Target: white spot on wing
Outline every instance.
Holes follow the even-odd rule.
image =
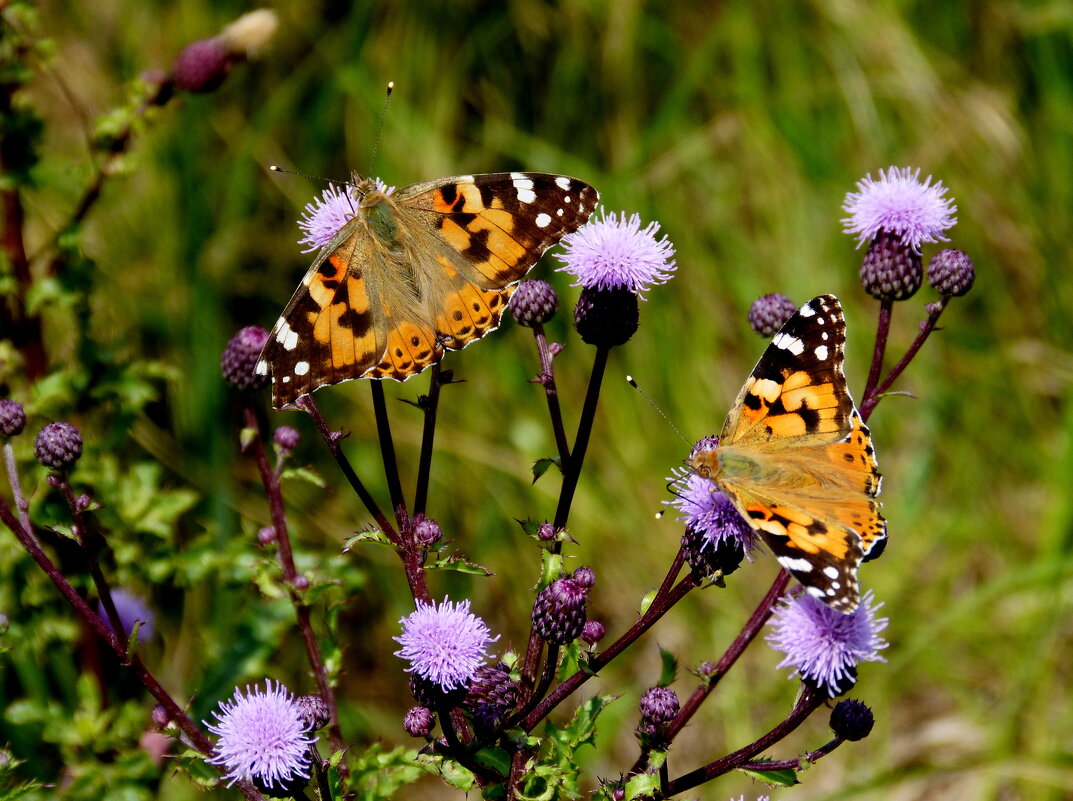
[[[309,363],[306,361],[300,361],[295,364],[294,371],[295,375],[302,376],[306,375],[309,371],[310,367]]]
[[[563,190],[569,190],[571,184],[571,180],[565,176],[558,176],[555,180],[556,185]]]
[[[289,330],[288,334],[282,344],[285,350],[289,351],[294,350],[298,341],[298,336],[297,332],[293,330]]]
[[[778,560],[781,566],[792,572],[805,573],[811,572],[812,568],[812,564],[808,560],[801,558],[796,558],[785,556],[779,556]]]
[[[821,361],[825,361],[828,357],[828,349],[826,345],[818,345],[814,350],[815,356]]]
[[[799,309],[798,313],[803,317],[810,317],[814,316],[816,312],[814,308],[810,305],[806,304]]]
[[[519,173],[511,173],[518,200],[523,203],[531,203],[535,201],[536,195],[533,190],[534,184],[532,180],[523,174]]]
[[[807,592],[814,597],[822,600],[824,597],[824,591],[819,588],[813,587],[806,587]]]
[[[291,377],[287,375],[283,375],[281,379],[282,383],[289,383],[291,379]]]
[[[567,195],[565,196],[564,197],[564,203],[570,204],[571,200],[571,196]]]
[[[839,570],[834,565],[829,565],[823,569],[823,573],[828,577],[833,580],[839,578]]]
[[[547,226],[553,219],[546,213],[540,213],[535,219],[535,223],[538,227],[543,228]]]
[[[511,172],[510,175],[511,178],[517,186],[517,182],[520,181],[529,180],[525,174],[516,172]]]
[[[790,351],[793,355],[798,356],[802,354],[805,346],[801,340],[784,332],[781,332],[773,338],[773,344],[780,349]]]
[[[264,360],[259,360],[256,364],[254,370],[255,374],[260,375],[268,375],[268,363]]]
[[[474,177],[471,173],[470,175],[459,176],[456,183],[474,183]]]

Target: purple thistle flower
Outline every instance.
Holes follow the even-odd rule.
[[[121,623],[127,636],[131,636],[136,620],[141,622],[138,636],[139,642],[145,642],[151,638],[155,630],[156,615],[141,598],[130,593],[123,589],[114,589],[110,593]],[[105,626],[114,633],[110,620],[107,615],[103,603],[98,601],[98,612]]]
[[[403,629],[401,636],[392,638],[403,647],[394,654],[410,662],[410,666],[406,670],[446,690],[452,690],[466,685],[488,656],[487,646],[499,638],[491,638],[488,626],[478,617],[470,612],[470,602],[466,600],[457,604],[445,599],[440,605],[418,602],[416,610],[399,621]]]
[[[940,181],[931,185],[931,175],[922,184],[919,179],[920,169],[892,167],[880,171],[878,180],[873,180],[870,174],[856,183],[858,191],[847,193],[842,209],[851,216],[843,218],[844,232],[858,236],[858,246],[873,239],[882,231],[895,235],[915,253],[919,253],[921,243],[948,240],[944,232],[956,223],[955,213],[957,209],[951,198],[945,197],[947,190]]]
[[[833,695],[838,695],[841,682],[852,677],[856,665],[862,661],[887,661],[877,654],[889,644],[878,635],[888,624],[888,618],[876,618],[875,613],[883,604],[873,606],[874,594],[868,590],[855,611],[844,615],[808,594],[800,594],[789,600],[785,599],[776,607],[769,624],[773,629],[765,638],[774,649],[787,655],[777,667],[793,667],[794,673],[819,685],[826,685]]]
[[[679,513],[677,520],[684,523],[686,527],[702,534],[704,541],[703,548],[716,547],[723,541],[729,539],[736,540],[746,554],[758,547],[756,533],[743,518],[728,496],[717,488],[710,480],[684,468],[677,468],[672,476],[667,478],[676,498],[663,503],[673,506]]]
[[[224,778],[229,779],[228,786],[241,779],[253,780],[271,789],[277,783],[282,787],[297,778],[309,778],[310,750],[317,740],[308,736],[308,727],[301,708],[287,688],[280,683],[267,680],[264,693],[256,686],[251,690],[247,684],[245,694],[237,687],[232,700],[219,702],[219,712],[213,711],[217,725],[202,721],[218,738],[213,755],[207,762],[227,769]]]
[[[559,270],[571,273],[577,278],[573,286],[604,290],[625,289],[643,298],[643,293],[653,286],[665,283],[672,278],[676,267],[674,259],[675,250],[668,237],[656,238],[660,225],[653,221],[642,230],[639,214],[634,214],[628,218],[623,211],[621,218],[615,213],[603,213],[600,219],[594,218],[576,231],[568,234],[561,240],[565,252],[557,257],[563,265]]]
[[[316,251],[326,246],[335,235],[355,214],[357,207],[351,192],[352,186],[341,187],[331,183],[319,196],[304,207],[303,215],[297,223],[304,234],[298,244],[307,246],[301,252],[306,253]],[[379,191],[389,195],[394,191],[394,187],[388,187],[380,179],[376,179],[376,186]]]

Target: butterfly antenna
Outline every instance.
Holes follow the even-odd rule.
[[[626,380],[646,401],[687,445],[692,446],[693,443],[685,437],[680,430],[645,391],[641,389],[635,379],[631,376],[627,375]]]
[[[384,101],[374,141],[374,145],[369,166],[369,176],[374,175],[374,167],[378,153],[381,135],[388,105],[394,86],[394,82],[388,82]]]
[[[306,178],[310,180],[337,185],[347,185],[348,181],[342,181],[335,179],[330,179],[284,168],[276,165],[269,165],[268,170],[275,172],[294,175]]]

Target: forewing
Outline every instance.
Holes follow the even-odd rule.
[[[725,422],[720,440],[721,444],[766,444],[779,448],[836,442],[848,435],[853,404],[847,388],[843,368],[845,337],[845,322],[840,304],[832,294],[815,297],[799,309],[774,337],[740,392]]]

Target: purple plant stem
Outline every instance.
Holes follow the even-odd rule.
[[[395,512],[397,525],[402,529],[405,512],[405,503],[402,491],[395,450],[388,417],[384,390],[382,382],[378,380],[369,380],[381,453],[392,506]]]
[[[320,696],[327,706],[329,713],[329,743],[334,752],[344,748],[334,691],[328,679],[327,671],[311,621],[312,610],[293,586],[298,574],[295,565],[288,529],[282,493],[277,472],[271,469],[262,439],[262,433],[254,410],[247,406],[244,410],[245,426],[256,432],[249,445],[258,467],[267,497],[278,549],[278,556],[283,579],[287,586],[291,601],[295,609],[298,627],[304,643],[310,665]]]
[[[541,368],[541,375],[537,380],[544,388],[554,435],[561,465],[565,467],[570,459],[570,451],[566,436],[558,394],[554,376],[553,356],[542,324],[536,322],[533,326],[534,337],[537,345]]]
[[[705,683],[696,688],[674,719],[666,726],[666,737],[671,741],[689,721],[722,678],[729,670],[748,646],[757,636],[773,612],[775,603],[785,592],[790,580],[790,574],[784,570],[780,570],[773,583],[740,632],[718,661]]]
[[[440,391],[440,363],[436,362],[431,369],[429,392],[420,407],[424,413],[424,420],[413,511],[415,517],[425,514],[430,476]]]
[[[620,638],[598,654],[592,657],[584,668],[576,672],[561,683],[518,724],[528,733],[560,703],[601,669],[608,664],[647,631],[680,600],[697,585],[692,576],[687,576],[674,585],[674,580],[681,568],[683,559],[680,551],[661,589],[657,593],[648,609]]]
[[[386,537],[394,544],[401,547],[402,539],[383,513],[374,499],[357,476],[339,445],[340,435],[329,430],[319,409],[310,395],[303,395],[296,400],[295,405],[310,414],[319,432],[347,480]]]
[[[25,529],[29,531],[31,527],[28,511],[28,504],[21,487],[14,455],[14,450],[10,442],[4,442],[3,451],[6,470],[19,519]]]
[[[809,752],[798,758],[785,760],[773,761],[760,760],[747,762],[739,767],[743,769],[760,771],[765,770],[771,770],[800,769],[802,762],[812,764],[832,752],[846,740],[836,737],[815,751]]]
[[[805,688],[797,703],[786,719],[754,742],[728,755],[668,782],[666,797],[676,795],[743,766],[757,755],[783,739],[802,724],[826,699]]]
[[[929,304],[930,308],[928,319],[920,324],[920,329],[916,337],[904,355],[883,380],[876,385],[870,394],[866,393],[860,409],[862,418],[866,421],[882,397],[884,393],[888,391],[893,383],[904,371],[936,327],[939,318],[944,310],[949,297],[943,296],[936,304]]]
[[[889,333],[893,307],[893,300],[885,298],[880,301],[880,305],[877,323],[877,330],[870,370],[862,396],[861,410],[863,419],[868,419],[864,413],[865,402],[871,398],[879,381]]]
[[[90,539],[90,529],[84,514],[79,508],[64,471],[53,474],[69,508],[74,524],[74,532],[83,553],[100,601],[104,608],[109,621],[124,652],[128,650],[129,644],[127,635],[113,600],[110,588],[100,568],[95,545]]]

